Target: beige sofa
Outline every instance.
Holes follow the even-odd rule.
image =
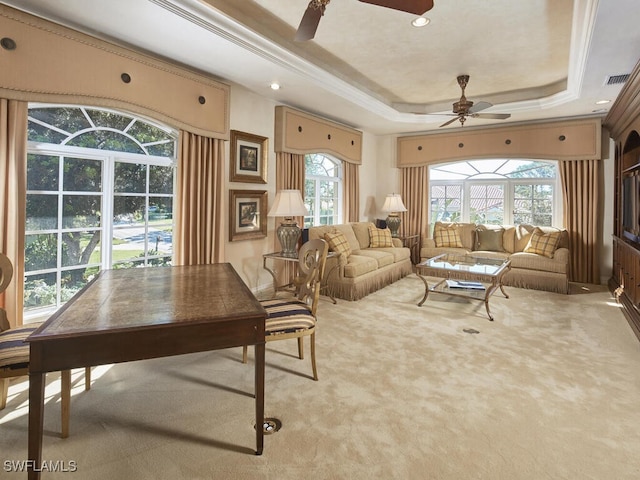
[[[344,252],[327,259],[323,283],[333,297],[352,301],[357,300],[400,279],[412,272],[412,266],[409,249],[402,246],[402,242],[396,238],[391,239],[392,246],[384,247],[373,247],[369,228],[375,229],[375,225],[370,222],[353,222],[355,223],[326,226],[309,227],[309,239],[321,238],[327,240],[327,233],[335,237],[337,232],[342,233],[348,244],[345,248],[351,252]],[[384,232],[390,239],[390,233]]]
[[[436,222],[432,238],[423,237],[420,256],[422,261],[443,253],[462,253],[480,257],[493,258],[510,258],[512,267],[503,278],[504,285],[569,294],[569,239],[567,230],[548,227],[537,227],[530,225],[479,225],[468,223],[452,223]],[[536,250],[530,243],[535,228],[539,229],[534,240],[539,241],[542,237],[539,230],[548,238],[549,234],[558,240],[556,247],[541,254],[531,252]],[[456,247],[446,238],[454,229],[457,233],[462,245]],[[435,241],[440,239],[440,245]]]

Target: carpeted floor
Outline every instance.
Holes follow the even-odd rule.
[[[511,298],[492,296],[491,309],[496,321],[488,322],[483,303],[432,294],[422,307],[415,306],[423,294],[423,284],[414,274],[358,302],[322,300],[319,311],[318,352],[319,382],[311,380],[310,359],[296,360],[296,341],[273,342],[267,346],[266,415],[282,422],[280,431],[265,437],[264,455],[254,456],[253,367],[241,364],[241,348],[95,368],[92,389],[84,393],[81,370],[75,371],[70,438],[59,439],[59,383],[54,373],[48,379],[43,460],[75,462],[77,473],[43,473],[43,478],[114,479],[465,479],[640,479],[640,345],[609,292],[602,286],[572,286],[571,296],[506,287]],[[25,379],[12,384],[7,408],[0,412],[0,457],[4,463],[1,478],[25,478],[25,473],[8,473],[10,462],[27,459],[27,383]]]

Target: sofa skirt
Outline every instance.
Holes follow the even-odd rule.
[[[351,301],[358,300],[412,273],[412,264],[410,258],[405,259],[405,260],[383,267],[371,272],[352,278],[339,277],[337,268],[326,278],[326,282],[328,291],[333,297]]]

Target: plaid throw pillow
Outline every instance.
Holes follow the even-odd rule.
[[[533,253],[545,256],[545,257],[552,258],[557,247],[560,237],[560,231],[545,233],[540,229],[536,227],[533,231],[527,245],[523,251],[529,253]]]
[[[369,225],[370,248],[380,248],[393,247],[393,243],[391,233],[388,228],[382,229],[378,229],[373,225]]]
[[[334,231],[325,233],[324,238],[328,242],[330,250],[339,254],[344,254],[347,258],[352,252],[352,251],[347,239],[343,233],[338,231]]]
[[[436,226],[434,232],[434,240],[436,247],[444,247],[463,248],[462,242],[459,235],[457,228],[457,224],[445,225],[440,224]]]

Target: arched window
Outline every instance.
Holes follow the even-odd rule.
[[[557,162],[532,160],[491,159],[489,160],[474,160],[431,166],[429,170],[430,180],[430,217],[431,227],[437,221],[455,221],[485,224],[519,224],[524,223],[542,226],[552,226],[560,216],[562,206],[557,171]]]
[[[325,154],[315,153],[305,155],[305,203],[310,213],[304,220],[304,226],[332,225],[342,223],[342,170],[340,161]]]
[[[174,170],[177,134],[170,129],[127,114],[93,107],[30,105],[28,123],[27,196],[25,243],[25,282],[24,305],[27,316],[54,311],[87,283],[100,269],[138,267],[171,264],[172,254]]]

